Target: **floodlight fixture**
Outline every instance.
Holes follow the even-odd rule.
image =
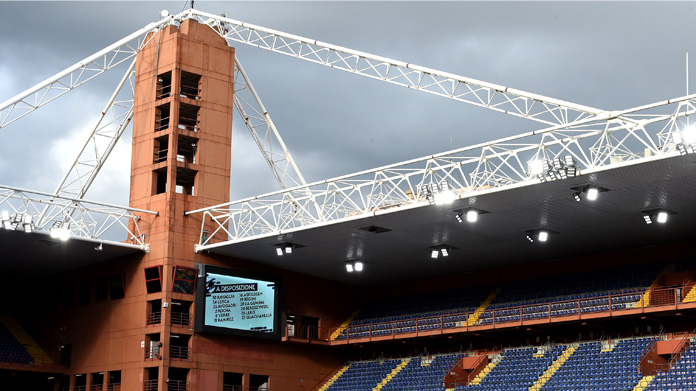
[[[4,210],[0,212],[0,219],[2,222],[2,226],[6,229],[8,230],[12,228],[12,223],[9,212],[6,210]]]
[[[529,165],[530,169],[530,174],[533,175],[543,175],[546,170],[545,171],[545,166],[544,161],[539,159],[534,159],[536,160],[531,161]]]
[[[364,262],[357,260],[359,261],[347,261],[345,264],[346,271],[350,273],[356,272],[360,272],[364,270]]]
[[[461,223],[463,222],[462,215],[463,214],[456,214],[455,217],[458,222]]]
[[[678,131],[673,134],[673,140],[677,147],[677,148],[681,155],[692,154],[696,151],[696,127],[693,125],[689,125],[682,130]]]
[[[442,248],[440,251],[443,257],[447,257],[449,254],[448,255],[448,250],[446,248]]]
[[[574,196],[575,201],[580,202],[582,198],[581,197],[581,192],[578,191],[573,193],[573,198]]]
[[[670,210],[659,208],[654,209],[644,210],[642,212],[644,220],[646,224],[651,224],[655,222],[662,224],[665,224],[667,221],[670,215],[678,214],[675,212]]]
[[[437,259],[439,256],[439,251],[437,250],[432,250],[431,253],[431,258],[433,259]]]
[[[476,222],[478,219],[479,212],[477,210],[471,209],[466,212],[466,220],[471,223]]]
[[[668,213],[665,211],[661,211],[657,213],[656,217],[656,221],[659,223],[663,224],[667,222],[668,217]]]
[[[423,195],[424,196],[425,196],[430,205],[434,205],[435,201],[433,196],[433,192],[432,185],[430,184],[423,184],[421,187],[421,191]]]
[[[538,228],[536,229],[532,229],[524,231],[526,233],[526,237],[529,242],[547,242],[551,234],[556,234],[559,232],[554,231],[544,228]]]
[[[593,201],[597,200],[599,192],[599,189],[596,187],[589,187],[587,190],[587,199],[591,201]]]
[[[24,216],[23,223],[23,227],[25,232],[27,233],[31,233],[33,228],[33,216],[28,214]]]
[[[288,242],[281,242],[275,244],[276,253],[279,257],[280,256],[287,254],[292,254],[294,250],[305,246],[296,243]]]

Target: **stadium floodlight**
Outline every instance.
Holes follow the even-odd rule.
[[[593,201],[597,200],[599,192],[599,189],[596,187],[589,187],[587,190],[587,199],[591,201]]]
[[[452,203],[457,197],[453,190],[447,181],[441,181],[437,187],[437,192],[435,192],[433,196],[435,205],[447,205]]]
[[[547,229],[538,228],[540,229],[536,229],[526,230],[526,237],[529,242],[534,242],[536,241],[541,242],[545,242],[549,240],[549,235],[553,233],[558,233]]]
[[[447,248],[442,248],[440,251],[443,257],[447,257],[449,255],[448,252]]]
[[[432,250],[431,253],[431,258],[433,259],[437,259],[439,256],[439,251],[437,250]]]
[[[276,247],[276,252],[278,256],[282,256],[283,254],[283,248],[281,247]]]
[[[574,196],[575,201],[580,202],[582,198],[581,197],[581,192],[578,191],[573,193],[573,198]]]
[[[676,212],[660,208],[644,210],[642,212],[644,220],[646,224],[652,224],[653,222],[657,222],[664,225],[667,221],[669,216],[672,215],[677,214]]]
[[[23,227],[25,232],[27,233],[31,233],[33,228],[33,216],[28,214],[24,216],[23,223]]]
[[[691,154],[696,151],[696,126],[692,125],[689,125],[682,130],[678,131],[673,134],[673,140],[677,147],[677,148],[681,155]]]
[[[424,196],[425,196],[430,205],[434,205],[435,203],[432,186],[431,184],[423,184],[421,187],[421,191],[423,195]]]
[[[292,244],[288,243],[289,244],[286,244],[284,249],[286,254],[291,254],[293,250],[293,248]]]
[[[657,213],[656,218],[657,222],[663,224],[667,222],[668,217],[668,213],[665,211],[661,211]]]
[[[534,176],[536,176],[544,174],[545,170],[545,162],[539,159],[535,159],[529,163],[530,170],[530,174]]]
[[[67,241],[70,237],[70,225],[69,223],[65,223],[61,228],[59,234],[59,239],[62,241]]]
[[[463,222],[462,215],[460,214],[456,214],[455,217],[458,222],[461,223]]]
[[[472,223],[477,221],[478,217],[479,214],[477,210],[471,209],[466,212],[466,221]]]
[[[353,266],[354,266],[354,270],[357,272],[361,272],[363,270],[364,266],[363,262],[357,261],[356,261]]]
[[[11,221],[9,212],[6,210],[4,210],[0,212],[0,219],[2,222],[3,227],[8,230],[11,229],[12,223]]]
[[[353,264],[349,263],[346,263],[345,265],[347,272],[353,272],[354,270]]]

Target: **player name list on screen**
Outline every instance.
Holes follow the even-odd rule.
[[[271,282],[249,279],[226,275],[208,273],[206,280],[206,308],[205,325],[209,326],[220,327],[249,331],[268,332],[273,332],[274,317],[274,292],[275,284]]]

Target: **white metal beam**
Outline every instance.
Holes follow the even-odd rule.
[[[530,172],[529,162],[539,159],[572,158],[578,170],[577,175],[622,165],[679,155],[675,136],[689,125],[689,116],[696,114],[696,94],[622,111],[603,119],[588,119],[572,126],[555,126],[498,140],[313,183],[197,210],[186,212],[187,215],[200,214],[204,224],[211,222],[217,228],[197,245],[196,252],[230,244],[341,222],[428,205],[422,189],[422,184],[436,184],[446,180],[454,190],[457,197],[462,198],[538,183],[537,177]],[[314,213],[310,202],[317,202],[324,214],[321,220]],[[635,125],[631,127],[625,127],[626,122],[615,120],[619,115]],[[297,197],[303,191],[311,196]]]
[[[230,43],[241,43],[367,77],[380,80],[412,89],[460,101],[504,113],[540,122],[548,125],[572,123],[583,119],[602,115],[605,111],[600,109],[561,100],[474,79],[339,46],[207,13],[195,9],[191,9],[177,16],[192,18],[211,27]]]
[[[87,82],[97,76],[135,57],[137,53],[149,40],[153,35],[147,35],[175,21],[174,17],[168,17],[157,22],[153,22],[120,40],[22,92],[0,104],[0,129],[4,127]]]
[[[54,223],[69,224],[70,236],[91,240],[97,240],[116,245],[122,244],[121,240],[124,236],[130,246],[136,247],[144,251],[148,251],[149,247],[138,226],[139,216],[145,214],[158,215],[157,212],[133,208],[123,207],[105,203],[69,197],[61,197],[54,194],[0,185],[0,220],[4,212],[12,217],[13,221],[21,216],[22,221],[13,229],[24,230],[23,223],[30,220],[31,230],[48,232]],[[38,218],[45,209],[45,205],[50,205],[49,213],[45,215],[43,219]],[[24,221],[27,216],[31,217]]]

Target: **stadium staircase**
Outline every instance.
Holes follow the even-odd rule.
[[[492,361],[480,372],[476,376],[470,383],[471,385],[475,385],[480,384],[483,379],[485,378],[488,373],[490,373],[497,364],[497,361]]]
[[[654,378],[656,376],[647,375],[649,376],[644,376],[633,389],[632,391],[644,391],[649,385]]]
[[[475,313],[471,314],[467,320],[467,325],[472,326],[478,323],[481,315],[487,308],[495,298],[500,291],[501,288],[498,288],[489,295],[474,312]]]
[[[323,385],[316,391],[326,391],[330,386],[336,382],[336,380],[348,370],[350,366],[350,364],[344,366],[335,374]]]
[[[577,346],[571,346],[565,350],[563,354],[556,359],[556,360],[529,389],[529,391],[539,391],[543,386],[554,374],[568,359],[574,352],[577,348]]]
[[[409,358],[408,358],[404,360],[385,377],[372,391],[379,391],[387,385],[398,373],[402,371],[405,366],[409,363],[411,359]]]
[[[356,310],[356,311],[352,313],[346,321],[345,321],[331,334],[330,339],[331,341],[335,340],[339,337],[358,314],[360,310]]]

